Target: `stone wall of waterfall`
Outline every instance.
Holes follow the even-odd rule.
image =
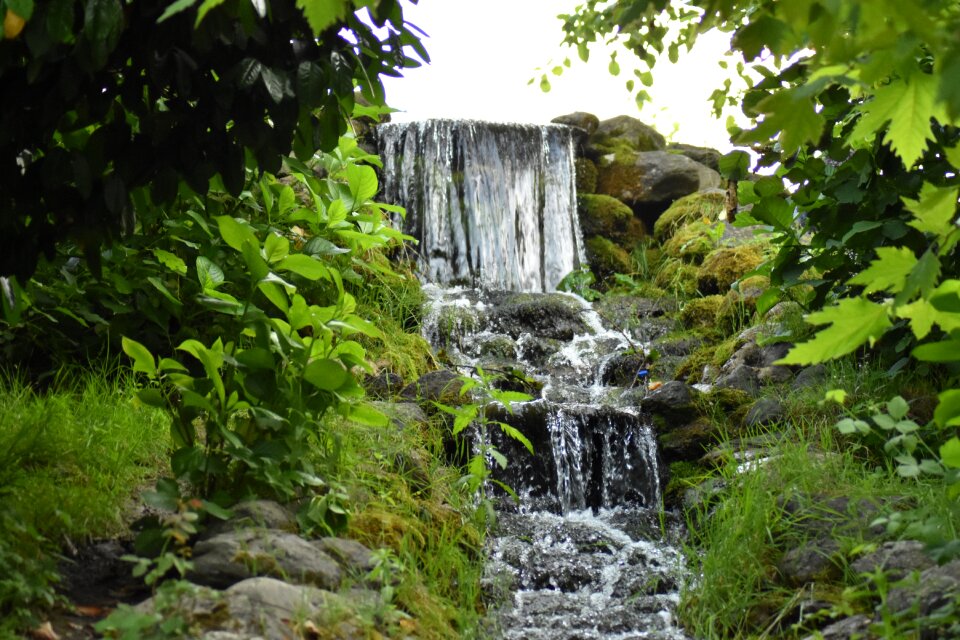
[[[558,125],[539,126],[443,120],[380,125],[377,130],[379,152],[384,162],[381,199],[407,208],[404,230],[416,239],[422,278],[434,282],[519,291],[552,291],[564,276],[585,262],[576,206],[573,141],[569,127]]]

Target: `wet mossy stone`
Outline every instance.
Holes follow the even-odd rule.
[[[711,446],[715,445],[720,436],[720,432],[716,423],[705,416],[699,416],[690,421],[671,428],[667,430],[658,429],[657,440],[662,459],[665,463],[682,462],[692,463],[700,459]]]
[[[590,194],[595,193],[597,186],[598,170],[594,162],[587,158],[580,157],[575,160],[575,183],[577,194]]]
[[[604,289],[608,287],[603,281],[618,273],[630,273],[633,269],[632,261],[627,251],[610,240],[601,236],[592,236],[585,241],[585,247],[588,261],[592,271],[597,279],[599,288]]]
[[[704,401],[723,413],[729,414],[739,410],[746,405],[751,402],[751,396],[747,393],[741,390],[732,388],[712,388],[704,397]]]
[[[467,400],[459,394],[463,383],[458,374],[450,370],[443,369],[426,373],[416,381],[406,386],[401,392],[401,397],[428,402],[439,402],[445,404],[461,404]]]
[[[586,194],[578,196],[577,202],[581,228],[584,236],[601,236],[609,239],[629,252],[645,235],[643,224],[635,217],[631,208],[615,198],[600,194]]]
[[[552,123],[561,124],[581,129],[589,135],[593,135],[600,126],[600,120],[596,115],[586,112],[574,112],[572,113],[563,115],[556,117],[551,120]]]
[[[652,415],[659,430],[666,431],[689,422],[697,416],[697,408],[695,404],[695,396],[696,392],[683,382],[674,380],[666,383],[661,387],[648,395],[639,403],[642,409]]]
[[[838,580],[842,575],[839,543],[831,538],[821,538],[806,542],[785,552],[777,564],[777,568],[782,581],[789,586],[799,587],[812,583],[823,583]]]
[[[709,223],[714,223],[720,219],[720,214],[725,211],[726,192],[719,189],[711,189],[688,195],[678,199],[665,211],[661,214],[654,224],[653,229],[654,238],[662,242],[669,238],[679,228],[691,222],[706,219]]]
[[[717,314],[724,300],[723,296],[715,295],[690,300],[686,303],[680,313],[680,320],[683,326],[691,329],[702,328],[711,328],[715,326],[716,322]]]
[[[583,319],[581,303],[571,296],[558,293],[539,294],[529,293],[513,293],[503,298],[491,314],[491,321],[501,330],[514,338],[519,338],[524,334],[530,334],[542,339],[568,341],[578,334],[588,333],[589,329]]]
[[[719,160],[723,155],[716,149],[680,143],[668,144],[667,150],[672,152],[681,154],[714,170],[719,172]]]
[[[730,290],[731,286],[745,275],[760,265],[764,258],[760,247],[755,244],[732,247],[722,247],[714,250],[707,254],[699,268],[698,275],[698,287],[703,294],[724,293]]]
[[[696,220],[677,229],[674,233],[662,246],[663,253],[670,258],[679,259],[692,264],[700,264],[709,253],[715,249],[715,243],[711,236],[714,226],[701,220]]]
[[[643,151],[632,157],[614,156],[613,162],[601,161],[598,167],[598,192],[618,198],[638,212],[648,203],[668,203],[683,196],[699,191],[718,187],[721,181],[718,173],[684,156],[661,151]]]
[[[664,150],[666,146],[666,138],[652,127],[633,117],[623,115],[600,121],[592,137],[591,143],[597,150],[602,152],[604,148],[615,146],[617,141],[623,143],[630,149],[638,152],[645,151]]]

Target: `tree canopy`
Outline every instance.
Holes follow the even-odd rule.
[[[133,230],[136,218],[169,204],[185,190],[203,195],[215,179],[234,195],[242,191],[247,166],[275,173],[286,154],[308,159],[317,150],[333,150],[353,111],[356,89],[372,104],[383,104],[382,75],[395,75],[427,58],[416,28],[405,21],[399,0],[50,0],[2,0],[0,10],[5,18],[5,39],[0,42],[0,79],[4,95],[0,116],[0,275],[30,276],[41,255],[51,256],[59,240],[73,238],[96,266],[102,241]]]

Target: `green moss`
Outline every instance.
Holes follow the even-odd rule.
[[[578,197],[578,208],[583,234],[587,236],[602,236],[611,240],[627,251],[631,251],[645,235],[645,231],[641,222],[634,215],[630,207],[613,197],[599,194],[585,194]]]
[[[679,228],[663,245],[662,250],[668,257],[681,259],[688,263],[699,264],[714,248],[714,242],[710,235],[714,227],[700,220],[696,220]]]
[[[589,194],[596,193],[598,172],[596,165],[590,160],[586,158],[577,158],[575,162],[576,190],[579,194]]]
[[[712,363],[715,347],[712,345],[704,345],[699,347],[684,359],[678,366],[674,374],[674,378],[691,384],[700,382],[702,378],[702,374],[705,366]]]
[[[726,294],[717,315],[717,325],[724,333],[732,333],[737,332],[751,324],[756,310],[757,301],[769,285],[769,280],[762,276],[755,276],[739,282],[734,289],[730,289]]]
[[[753,399],[748,393],[739,389],[727,388],[714,388],[703,396],[703,401],[715,410],[725,414],[732,414],[752,403]]]
[[[691,300],[686,303],[680,313],[680,320],[683,325],[688,328],[711,328],[715,326],[716,322],[717,314],[724,300],[723,296],[713,295]]]
[[[629,254],[625,250],[606,238],[599,236],[594,236],[586,240],[585,245],[588,260],[592,271],[596,277],[598,286],[602,288],[607,288],[603,281],[617,273],[629,273],[633,269]]]
[[[613,155],[612,164],[626,164],[632,165],[636,158],[638,151],[637,146],[624,138],[602,135],[598,135],[593,140],[592,145],[595,151],[601,158],[601,164],[611,164],[611,160],[607,157]]]
[[[718,221],[721,214],[724,210],[726,197],[724,192],[715,190],[694,193],[676,200],[657,220],[654,225],[654,237],[658,240],[663,241],[672,236],[677,229],[691,222],[704,219],[711,223]]]
[[[680,260],[668,258],[662,262],[654,277],[654,282],[656,286],[671,292],[678,296],[690,296],[697,293],[697,268]]]
[[[725,247],[714,250],[706,256],[699,270],[697,278],[699,290],[703,293],[725,293],[730,289],[731,285],[763,262],[764,257],[760,246],[756,244],[747,244],[734,247]]]

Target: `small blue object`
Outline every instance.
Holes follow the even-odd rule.
[[[649,375],[649,371],[646,369],[640,369],[636,374],[638,378],[646,377]]]

